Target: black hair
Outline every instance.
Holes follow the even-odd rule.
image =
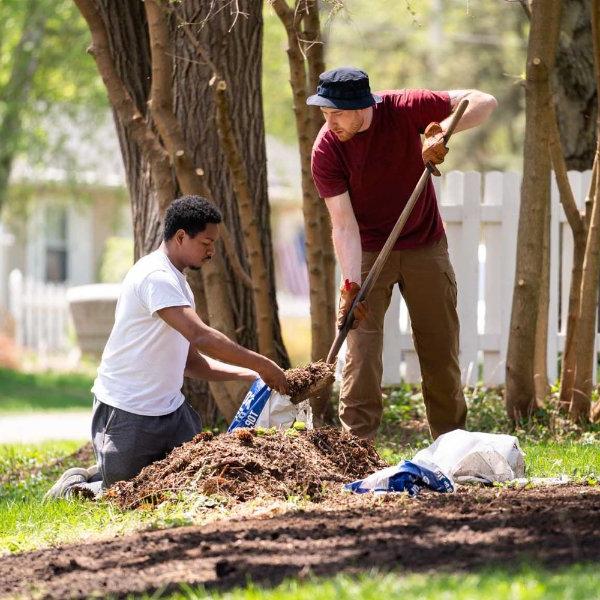
[[[187,195],[174,200],[168,208],[165,215],[164,226],[164,240],[167,241],[171,239],[179,229],[182,229],[191,237],[205,230],[207,224],[219,224],[222,220],[222,215],[215,205],[206,199],[202,197],[194,195]]]

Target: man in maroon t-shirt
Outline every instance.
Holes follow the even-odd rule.
[[[443,138],[452,110],[464,96],[470,103],[455,131],[460,131],[479,125],[487,119],[497,104],[493,96],[474,90],[436,92],[428,90],[395,90],[371,94],[368,77],[363,71],[348,66],[322,73],[316,94],[308,98],[307,104],[320,106],[326,121],[313,145],[312,170],[314,182],[330,213],[334,244],[342,275],[338,326],[342,323],[364,279],[391,231],[424,169],[424,163],[440,164],[447,152]],[[344,428],[361,437],[374,438],[380,423],[382,411],[381,380],[382,372],[383,324],[394,286],[398,284],[408,308],[422,375],[422,387],[429,425],[433,437],[465,425],[466,407],[462,391],[458,354],[459,323],[456,308],[457,293],[455,275],[449,259],[446,238],[431,179],[415,206],[368,299],[354,311],[357,328],[350,332],[340,398],[340,417]]]

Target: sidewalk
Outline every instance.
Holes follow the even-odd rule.
[[[53,440],[85,440],[90,438],[91,416],[91,410],[83,411],[49,412],[41,412],[0,415],[0,443],[29,443],[52,439]]]

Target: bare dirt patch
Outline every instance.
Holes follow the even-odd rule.
[[[209,433],[201,433],[189,442],[173,450],[164,460],[158,461],[143,469],[139,475],[130,481],[116,483],[105,496],[122,508],[135,508],[164,501],[170,494],[186,491],[223,496],[229,504],[259,498],[285,499],[290,496],[306,497],[313,501],[320,501],[331,486],[363,477],[387,465],[379,456],[371,443],[333,428],[324,428],[305,432],[292,430],[260,436],[255,429],[239,429],[230,434],[213,435]]]
[[[509,568],[527,561],[550,567],[597,560],[600,555],[600,488],[569,485],[560,487],[525,489],[463,488],[456,494],[423,493],[416,501],[399,494],[381,497],[340,495],[333,496],[307,510],[299,510],[264,519],[251,518],[216,522],[205,526],[144,532],[114,540],[55,548],[4,558],[0,564],[0,594],[47,598],[84,598],[94,595],[123,597],[129,593],[153,592],[158,589],[176,589],[182,583],[225,589],[246,584],[248,578],[264,585],[274,585],[287,577],[307,575],[326,576],[342,572],[355,573],[374,568],[404,572],[460,571],[497,566]]]

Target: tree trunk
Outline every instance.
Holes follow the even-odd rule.
[[[269,265],[269,290],[273,301],[271,309],[276,313],[266,182],[266,164],[260,87],[262,28],[260,0],[253,0],[249,3],[248,18],[239,19],[230,34],[231,21],[224,12],[211,16],[210,27],[203,28],[201,35],[213,35],[212,43],[206,44],[222,64],[221,68],[228,74],[236,95],[236,124],[247,164],[252,166],[251,188],[262,227],[263,250]],[[197,58],[181,35],[176,35],[173,27],[173,56],[177,57],[172,91],[178,120],[192,154],[194,164],[201,165],[229,229],[236,232],[233,242],[239,258],[235,261],[245,263],[244,245],[239,229],[239,218],[230,180],[218,141],[208,82],[210,74],[204,66],[198,64]],[[108,31],[112,56],[119,75],[147,123],[152,127],[152,119],[147,108],[151,77],[151,57],[144,4],[138,0],[129,0],[115,4],[104,0],[95,0]],[[255,349],[257,345],[252,295],[220,248],[209,269],[203,269],[202,278],[190,273],[188,279],[200,306],[206,301],[205,319],[244,346]],[[114,111],[125,164],[132,203],[137,257],[154,249],[160,241],[162,229],[159,199],[156,195],[152,169],[147,156],[129,134],[119,114]],[[211,391],[219,400],[219,407],[226,418],[231,419],[247,387],[240,383],[211,384]],[[207,15],[208,7],[198,0],[186,2],[182,7],[190,23],[200,23]],[[278,361],[285,366],[288,360],[281,338],[278,319],[274,317],[274,337],[278,345]],[[209,396],[205,385],[195,383],[195,398],[189,398],[198,407]],[[214,414],[214,410],[208,407],[204,414]],[[250,68],[246,62],[251,59]]]
[[[547,364],[548,327],[549,323],[550,277],[550,247],[549,243],[550,231],[550,203],[547,203],[544,218],[544,226],[542,252],[542,267],[540,281],[540,288],[538,308],[538,314],[535,337],[534,368],[534,384],[536,407],[542,407],[549,392],[549,386]]]
[[[260,239],[268,278],[267,285],[272,315],[272,336],[276,349],[275,361],[284,367],[289,366],[289,360],[282,340],[275,292],[273,254],[270,225],[270,210],[268,198],[265,139],[261,84],[262,62],[262,0],[244,0],[239,7],[247,16],[238,18],[232,28],[235,17],[225,10],[212,14],[205,27],[197,27],[195,32],[199,42],[208,52],[228,86],[233,129],[248,176],[248,184],[256,218],[260,226]],[[182,31],[175,39],[174,54],[181,59],[175,61],[175,110],[183,129],[188,147],[193,148],[194,162],[202,167],[214,200],[220,207],[231,234],[235,252],[246,272],[250,271],[246,255],[238,203],[226,156],[222,149],[216,124],[216,110],[213,93],[208,83],[213,74],[209,66],[199,63],[198,56]],[[225,257],[229,279],[228,284],[233,306],[235,332],[240,344],[257,350],[256,319],[252,290],[237,276],[229,258]],[[201,23],[209,16],[210,4],[199,0],[187,0],[180,5],[181,15],[188,23]]]
[[[575,335],[579,313],[580,298],[583,264],[586,240],[584,232],[574,237],[573,265],[571,275],[571,283],[569,297],[568,312],[566,328],[565,343],[562,360],[561,379],[559,401],[559,408],[564,412],[568,411],[572,401],[577,365],[577,341]]]
[[[581,285],[579,318],[577,324],[575,337],[577,338],[577,366],[570,412],[571,418],[576,421],[587,422],[590,418],[592,383],[596,363],[595,342],[597,334],[598,288],[600,277],[600,95],[596,94],[597,107],[596,116],[596,148],[590,196],[592,200],[591,215],[589,219]],[[593,45],[593,70],[596,88],[600,88],[600,0],[591,0],[591,25]]]
[[[590,224],[588,231],[584,258],[581,284],[579,317],[575,333],[577,341],[577,365],[570,411],[571,418],[576,421],[583,422],[589,421],[593,380],[593,372],[596,367],[595,341],[597,334],[598,287],[600,278],[600,177],[598,171],[600,167],[600,148],[598,148],[596,154],[593,196],[593,204]]]
[[[19,135],[21,131],[22,107],[29,97],[34,75],[39,61],[39,54],[48,17],[46,7],[40,4],[39,0],[28,0],[25,12],[21,37],[12,54],[12,66],[10,76],[4,87],[0,92],[0,105],[3,105],[0,122],[0,213],[5,202],[8,189],[8,183],[13,162],[17,149]]]
[[[543,262],[542,247],[545,211],[550,199],[550,156],[547,150],[549,142],[549,115],[551,111],[550,75],[554,65],[561,6],[559,0],[532,0],[531,5],[531,25],[528,47],[526,78],[526,124],[523,175],[517,249],[517,262],[510,331],[506,365],[506,405],[509,418],[516,420],[529,415],[535,406],[534,363],[535,337],[540,286],[539,277]]]
[[[306,99],[320,73],[324,68],[323,47],[320,41],[320,29],[318,17],[318,3],[314,0],[303,3],[296,3],[292,9],[285,0],[274,0],[272,6],[286,30],[288,46],[287,50],[290,73],[290,81],[293,97],[293,106],[300,154],[303,208],[310,295],[311,337],[311,357],[313,361],[325,359],[335,336],[335,287],[334,282],[335,264],[329,219],[323,202],[319,197],[312,179],[311,166],[312,144],[320,126],[315,109],[306,105]],[[310,400],[317,422],[326,417],[329,394],[325,391],[322,397]]]
[[[324,319],[331,324],[335,323],[336,309],[336,288],[335,277],[336,261],[332,238],[332,229],[329,214],[324,201],[320,201],[315,204],[319,217],[319,224],[322,254],[322,285],[325,292],[324,297],[327,304],[323,307]],[[308,73],[307,95],[314,93],[317,89],[320,74],[326,70],[324,54],[325,46],[321,31],[318,0],[308,4],[303,21],[304,26],[303,39],[307,41],[306,50],[306,57]],[[311,404],[315,417],[327,423],[333,423],[333,407],[331,401],[331,386],[327,386],[319,396],[311,399]],[[317,360],[327,355],[335,336],[335,330],[333,325],[320,333],[318,342],[312,345],[311,358]],[[313,141],[317,136],[324,122],[323,115],[318,107],[310,106],[308,110],[310,118],[310,137]],[[305,183],[311,186],[314,194],[318,197],[313,181]]]
[[[590,16],[591,0],[563,0],[559,42],[556,56],[555,85],[558,118],[562,144],[568,169],[585,170],[592,168],[596,144],[596,133],[597,97],[596,84],[593,73],[593,45]]]
[[[147,118],[146,105],[149,95],[151,80],[151,60],[144,5],[137,0],[125,0],[116,4],[108,0],[97,0],[96,5],[104,21],[108,33],[111,54],[116,70],[139,110]],[[151,183],[151,169],[150,162],[136,142],[127,132],[126,125],[113,108],[113,115],[125,168],[127,185],[131,204],[134,242],[134,256],[135,260],[157,248],[161,241],[162,227],[159,212],[159,202]]]

